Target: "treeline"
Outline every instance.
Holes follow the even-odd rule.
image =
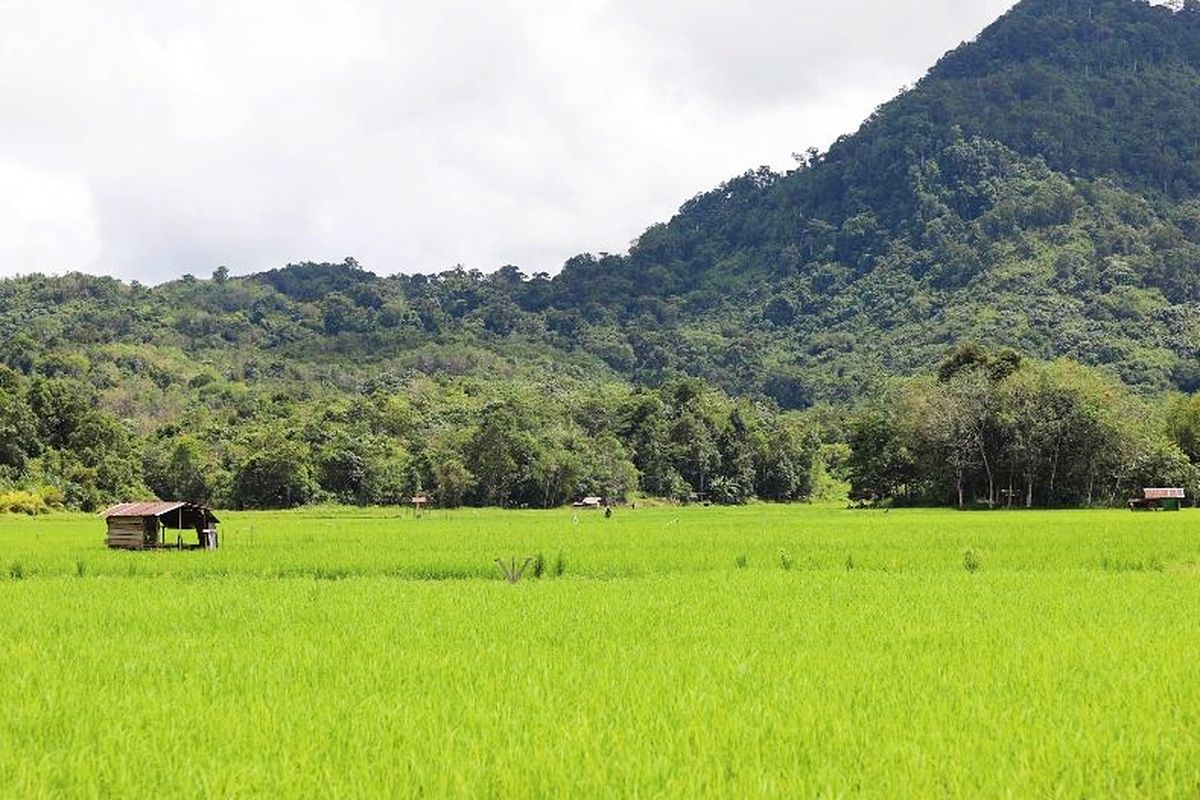
[[[869,401],[854,408],[819,407],[803,412],[782,412],[773,404],[731,397],[697,379],[673,380],[653,389],[595,382],[408,377],[365,384],[353,395],[309,383],[246,385],[209,377],[193,378],[158,396],[160,404],[178,406],[168,419],[151,426],[120,418],[112,409],[126,399],[82,380],[0,368],[0,495],[10,507],[33,511],[55,505],[94,511],[107,503],[156,495],[236,508],[285,508],[317,503],[396,505],[425,493],[441,506],[555,507],[587,494],[619,500],[641,496],[735,504],[752,500],[795,501],[845,485],[856,499],[900,504],[1005,507],[1107,506],[1121,503],[1147,485],[1200,486],[1200,395],[1143,397],[1103,371],[1068,361],[1033,361],[1008,348],[992,352],[970,343],[954,350],[935,374],[891,381]]]
[[[284,508],[324,502],[370,505],[404,504],[414,494],[429,494],[441,506],[554,507],[588,494],[620,501],[638,494],[736,504],[755,498],[783,501],[808,498],[819,469],[817,436],[806,429],[798,415],[731,398],[697,380],[681,380],[653,390],[631,390],[617,386],[546,386],[416,378],[399,391],[378,389],[352,397],[308,396],[277,391],[233,400],[212,384],[204,384],[192,407],[175,421],[140,435],[107,411],[95,389],[79,380],[22,375],[0,367],[0,490],[25,489],[54,497],[67,506],[91,511],[111,502],[155,495],[237,508]]]
[[[964,345],[953,353],[936,375],[899,382],[869,406],[856,413],[848,427],[850,480],[859,499],[887,499],[902,504],[1010,507],[1116,506],[1149,486],[1187,487],[1193,497],[1200,481],[1200,397],[1155,403],[1136,396],[1115,379],[1069,361],[1029,362],[1010,349],[990,355],[977,345]]]

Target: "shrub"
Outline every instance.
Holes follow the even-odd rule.
[[[792,555],[786,550],[781,548],[778,552],[782,570],[789,571],[794,567],[794,561]]]
[[[37,491],[46,506],[50,509],[61,510],[65,507],[66,501],[65,493],[59,488],[55,486],[46,485],[39,488]]]
[[[979,553],[973,548],[968,548],[963,555],[963,566],[966,571],[970,573],[976,573],[981,567],[981,561]]]
[[[29,515],[34,515],[48,513],[50,509],[42,495],[34,492],[19,490],[0,493],[0,512],[15,513],[21,513]]]

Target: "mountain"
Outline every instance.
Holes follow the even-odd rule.
[[[787,402],[768,382],[799,389],[802,398],[852,401],[875,374],[929,368],[956,339],[975,338],[1044,357],[1066,355],[1087,363],[1111,365],[1126,381],[1149,387],[1197,387],[1196,301],[1200,298],[1200,104],[1200,14],[1192,3],[1175,11],[1128,0],[1026,0],[980,35],[943,58],[918,85],[882,107],[857,131],[783,176],[763,170],[748,173],[688,202],[669,223],[648,229],[625,259],[573,260],[555,281],[552,306],[577,308],[607,297],[619,320],[609,328],[665,331],[666,353],[644,342],[624,369],[651,381],[663,370],[697,368],[713,380],[742,391],[764,390]]]
[[[460,480],[462,498],[479,502],[548,502],[586,484],[594,494],[636,472],[641,489],[655,493],[707,492],[714,476],[739,492],[789,498],[810,490],[811,436],[784,413],[824,402],[848,408],[875,394],[890,376],[929,372],[957,344],[970,339],[1042,360],[1064,357],[1108,371],[1144,395],[1200,386],[1200,5],[1154,6],[1132,0],[1025,0],[822,154],[809,151],[788,173],[754,169],[686,202],[672,220],[650,227],[625,254],[577,255],[554,277],[506,266],[491,274],[457,269],[435,275],[378,277],[355,263],[293,265],[246,277],[215,274],[152,287],[78,275],[0,280],[0,451],[0,487],[75,470],[93,501],[123,493],[180,458],[182,475],[205,448],[204,469],[224,476],[203,491],[270,504],[275,496],[359,498],[386,472],[393,493]],[[264,489],[256,483],[281,451],[310,471]],[[100,427],[54,426],[89,407],[110,415]],[[766,452],[784,440],[790,461],[766,478]],[[26,447],[17,440],[31,413],[42,420],[36,442]],[[575,466],[551,463],[554,450],[576,453]],[[592,483],[550,477],[560,468]],[[121,459],[98,459],[124,441]],[[507,420],[503,433],[487,429],[490,420]],[[650,463],[669,440],[672,456]],[[56,466],[51,452],[75,454]]]

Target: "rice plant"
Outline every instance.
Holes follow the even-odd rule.
[[[975,548],[969,548],[964,551],[962,561],[964,569],[969,573],[976,573],[982,566],[981,558],[978,552]]]
[[[839,509],[755,505],[747,508],[638,509],[570,524],[571,512],[431,513],[419,522],[372,510],[227,514],[230,525],[256,536],[230,537],[219,552],[108,552],[94,516],[60,514],[0,518],[0,549],[8,566],[0,591],[4,635],[0,639],[0,796],[566,796],[1193,797],[1200,763],[1200,686],[1193,676],[1200,637],[1195,528],[1200,512],[1135,517],[1125,512],[998,512],[971,516],[967,550],[961,513],[917,510],[857,516]],[[566,575],[570,580],[524,580],[515,590],[498,577],[494,557],[534,553],[525,577]]]

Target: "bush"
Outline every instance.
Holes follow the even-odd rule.
[[[242,463],[234,475],[233,498],[239,508],[285,509],[303,505],[309,502],[315,488],[306,459],[298,446],[286,442],[265,447]]]
[[[39,488],[37,492],[41,497],[48,509],[61,510],[65,509],[66,499],[65,493],[59,487],[46,485]]]
[[[968,548],[963,555],[963,566],[966,571],[970,573],[976,573],[981,567],[981,559],[979,553],[973,548]]]
[[[781,548],[778,552],[781,568],[785,571],[789,571],[793,569],[794,561],[790,552]]]
[[[43,496],[39,493],[21,490],[17,490],[0,493],[0,513],[22,513],[30,516],[47,513],[51,510]]]

